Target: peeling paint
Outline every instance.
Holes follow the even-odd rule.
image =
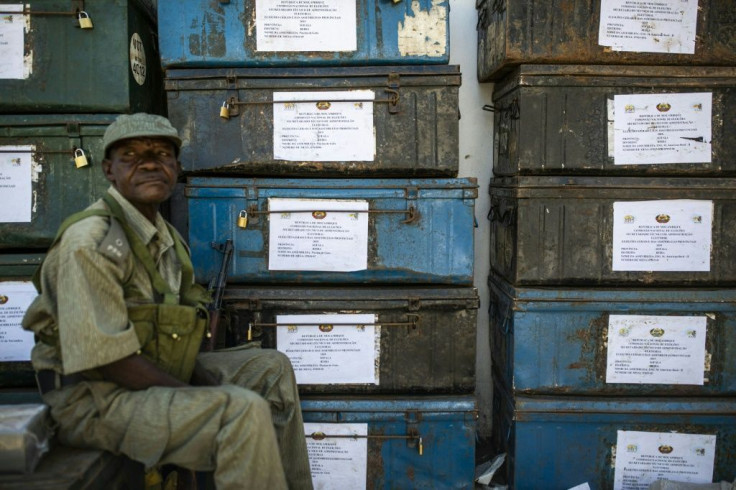
[[[39,175],[43,170],[42,161],[39,159],[37,162],[36,158],[32,158],[31,165],[31,182],[37,183],[39,179]],[[31,152],[35,152],[35,147],[32,147]]]
[[[402,56],[419,56],[440,57],[446,55],[447,45],[447,19],[448,9],[446,5],[446,0],[433,0],[431,8],[427,11],[420,11],[419,0],[413,0],[411,7],[414,16],[406,16],[403,23],[398,24],[398,47]]]
[[[33,50],[29,47],[27,53],[24,53],[24,78],[28,78],[32,75],[33,55]],[[26,35],[30,36],[31,32],[31,15],[25,15],[25,31]],[[25,10],[30,10],[30,4],[26,4]]]

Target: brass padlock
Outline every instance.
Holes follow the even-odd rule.
[[[246,229],[247,228],[248,220],[248,215],[247,210],[241,210],[238,217],[237,222],[237,226],[242,229]]]
[[[86,11],[80,11],[78,14],[78,20],[80,28],[85,29],[91,29],[93,28],[93,24],[90,17],[89,16]]]
[[[77,168],[86,167],[89,163],[83,150],[79,148],[74,150],[74,161]]]
[[[230,116],[229,112],[229,106],[225,100],[220,110],[220,117],[224,119],[229,119]]]

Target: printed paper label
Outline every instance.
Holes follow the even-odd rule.
[[[304,422],[308,454],[314,490],[331,490],[362,489],[366,488],[367,476],[367,447],[368,423],[324,423]],[[359,437],[328,437],[332,436],[357,436]],[[321,439],[321,434],[328,436]]]
[[[707,318],[703,316],[658,316],[636,315],[609,315],[606,383],[669,384],[704,385],[705,344]]]
[[[30,281],[9,281],[0,283],[0,361],[30,361],[32,349],[35,343],[33,332],[25,331],[21,326],[21,322],[28,308],[37,295],[35,288]]]
[[[686,483],[712,483],[715,456],[716,436],[712,435],[626,431],[617,431],[617,437],[614,482],[614,490],[648,490],[651,483],[663,479]]]
[[[380,356],[380,327],[375,326],[376,318],[374,314],[327,314],[323,315],[277,315],[277,350],[285,353],[291,361],[298,384],[378,384],[378,372]]]
[[[360,200],[331,200],[270,198],[268,202],[270,212],[269,243],[269,270],[292,270],[346,272],[363,270],[367,269],[368,242],[368,202]]]
[[[371,89],[333,92],[274,92],[274,127],[273,134],[274,158],[290,161],[375,161],[376,143],[373,122],[373,102],[375,95]]]
[[[694,54],[696,34],[698,0],[601,0],[601,12],[599,28],[599,45],[609,47],[614,51]]]
[[[30,146],[0,146],[0,223],[30,223],[32,219],[33,196],[32,191],[33,168],[32,159],[32,152],[36,148]]]
[[[659,200],[661,201],[617,202],[613,204],[613,252],[612,271],[709,271],[712,237],[713,201],[679,200]]]
[[[28,28],[28,16],[21,14],[12,14],[4,13],[0,15],[0,79],[26,79],[30,74],[30,58],[25,60],[24,45],[25,33]],[[24,6],[21,4],[0,4],[0,10],[7,12],[23,12]]]
[[[144,46],[140,35],[136,32],[131,36],[130,47],[130,61],[132,74],[137,83],[142,86],[146,80],[146,55]]]
[[[357,33],[356,0],[256,0],[256,51],[295,52],[315,51],[326,52],[357,51]]]
[[[684,163],[708,163],[712,161],[711,150],[712,129],[711,125],[712,105],[712,92],[700,93],[618,95],[614,96],[614,161],[616,165]]]

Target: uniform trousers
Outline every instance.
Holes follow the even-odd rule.
[[[215,387],[187,387],[181,388],[153,387],[145,390],[131,391],[105,381],[87,381],[47,392],[43,399],[51,408],[51,414],[58,426],[57,433],[61,443],[69,446],[97,448],[124,455],[149,467],[170,464],[197,471],[213,471],[217,489],[311,489],[312,485],[297,386],[288,357],[278,351],[253,347],[238,347],[209,353],[199,353],[198,360],[224,385]]]

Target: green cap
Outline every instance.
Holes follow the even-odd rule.
[[[115,121],[109,125],[104,134],[103,139],[103,151],[106,156],[109,148],[109,147],[118,141],[131,138],[144,137],[162,137],[171,140],[174,144],[178,153],[182,143],[177,131],[171,124],[167,118],[158,115],[143,113],[137,113],[130,115],[124,114],[117,117]]]

